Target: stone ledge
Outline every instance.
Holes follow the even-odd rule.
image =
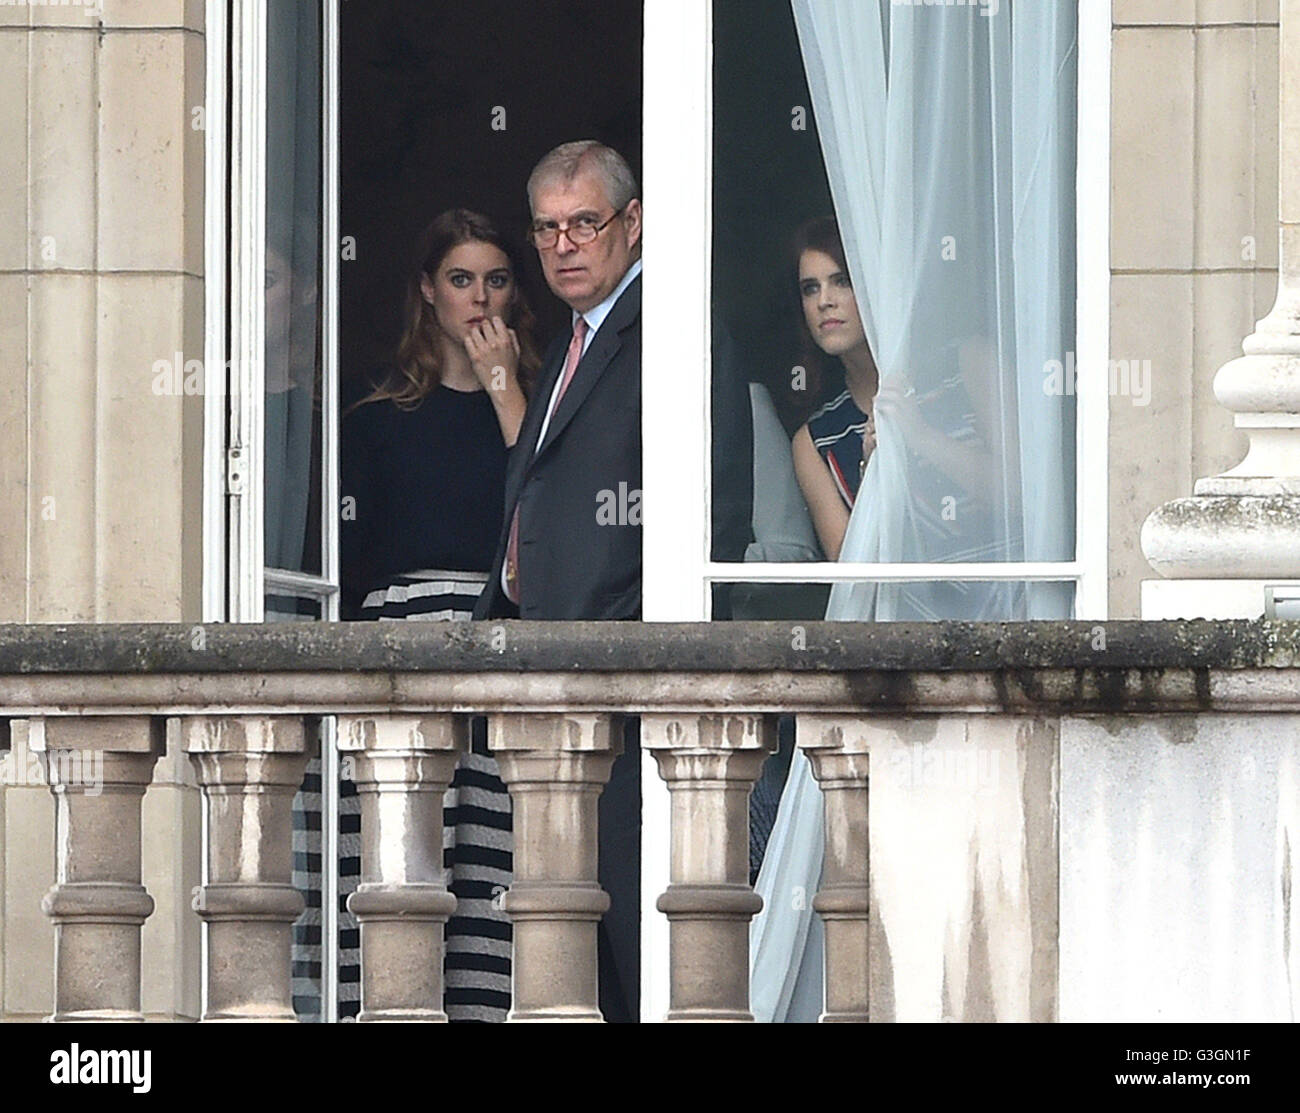
[[[1300,622],[1192,621],[1159,622],[911,623],[563,623],[479,622],[474,623],[205,625],[159,624],[0,625],[0,676],[279,673],[599,673],[908,672],[945,673],[1063,669],[1095,670],[1300,668]]]

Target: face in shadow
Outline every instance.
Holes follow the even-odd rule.
[[[315,378],[317,315],[317,283],[314,273],[304,273],[302,269],[295,270],[284,253],[276,247],[268,245],[266,256],[265,292],[265,325],[266,343],[265,388],[267,393],[282,393],[295,387],[313,385]]]

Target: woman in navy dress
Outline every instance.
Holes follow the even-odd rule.
[[[383,370],[347,412],[342,425],[341,544],[345,587],[355,617],[381,621],[467,621],[488,577],[503,519],[507,455],[517,438],[532,380],[540,364],[533,337],[534,319],[520,286],[514,250],[485,217],[463,209],[438,215],[422,235],[408,285],[404,333],[392,366]],[[503,1021],[510,1003],[510,926],[498,899],[511,882],[511,804],[481,730],[476,729],[471,751],[462,756],[445,808],[444,860],[459,907],[446,930],[446,1011],[452,1021]],[[355,887],[358,868],[348,851],[359,846],[359,811],[345,784],[340,806],[346,826],[341,837],[346,889]],[[359,975],[355,930],[349,923],[341,941],[344,989]]]
[[[797,431],[791,444],[796,473],[826,558],[839,561],[849,520],[877,441],[877,414],[887,417],[906,450],[911,487],[923,492],[944,492],[944,498],[932,505],[924,497],[914,499],[910,507],[917,529],[923,533],[933,560],[962,561],[1009,559],[990,534],[987,513],[974,510],[992,488],[987,418],[981,421],[969,385],[989,381],[987,343],[974,336],[961,346],[950,367],[899,370],[881,380],[856,301],[837,224],[831,217],[807,223],[796,235],[794,254],[801,307],[802,358],[808,375],[808,395],[814,398],[830,396]],[[966,589],[957,583],[951,589],[962,594]]]
[[[802,363],[809,380],[803,387],[816,399],[830,382],[844,383],[831,399],[820,406],[796,432],[792,446],[796,474],[826,558],[838,561],[850,514],[875,442],[874,408],[880,387],[878,371],[864,331],[836,222],[829,217],[810,222],[797,232],[793,249],[801,308]]]

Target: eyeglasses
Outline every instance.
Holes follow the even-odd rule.
[[[595,241],[603,230],[607,227],[625,210],[625,206],[615,211],[604,223],[597,223],[594,217],[581,216],[571,224],[564,226],[551,222],[534,224],[529,232],[529,237],[534,246],[540,251],[552,250],[557,246],[560,235],[564,233],[574,246],[582,246]]]

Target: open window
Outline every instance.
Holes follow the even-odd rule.
[[[596,137],[624,153],[638,176],[641,168],[642,0],[489,0],[471,7],[393,0],[351,5],[329,0],[292,4],[269,0],[210,0],[208,48],[215,80],[208,93],[217,125],[209,147],[209,314],[229,325],[209,346],[207,615],[232,621],[331,621],[350,616],[357,597],[339,548],[351,493],[342,487],[340,417],[392,359],[403,329],[403,298],[418,235],[435,214],[461,206],[488,214],[530,265],[520,277],[538,319],[537,340],[543,344],[567,319],[567,311],[546,289],[524,237],[530,221],[524,187],[532,167],[550,148],[573,138]],[[295,928],[294,1003],[303,1019],[353,1016],[358,998],[357,933],[342,904],[349,877],[357,875],[355,797],[340,779],[331,721],[325,722],[321,759],[312,763],[295,809],[295,883],[308,892],[308,912]]]

